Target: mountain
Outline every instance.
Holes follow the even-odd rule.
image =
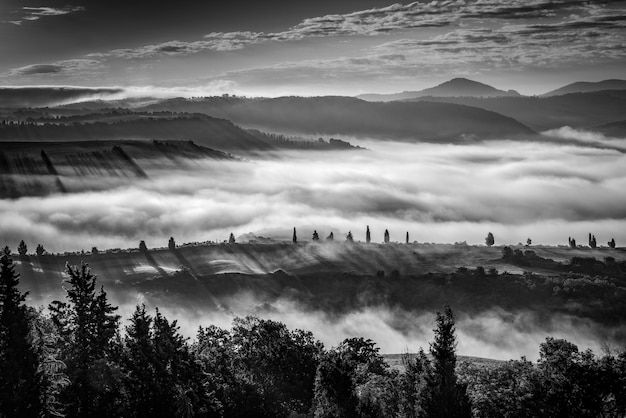
[[[620,121],[614,122],[595,127],[594,126],[593,131],[598,132],[611,137],[626,138],[626,120],[622,120]]]
[[[548,97],[562,95],[572,93],[578,93],[597,92],[607,90],[626,90],[626,80],[614,79],[597,82],[576,82],[546,93],[541,96],[544,97]]]
[[[411,101],[420,101],[424,100],[458,104],[490,110],[512,118],[537,131],[542,131],[559,128],[565,125],[578,128],[590,128],[624,119],[624,109],[626,109],[626,90],[617,90],[585,93],[573,93],[559,96],[543,97],[504,97],[488,98],[466,97],[417,98]]]
[[[395,94],[364,94],[357,97],[363,100],[372,101],[384,101],[382,102],[401,100],[406,100],[421,97],[504,97],[519,96],[519,93],[512,90],[507,91],[499,90],[491,86],[471,80],[463,78],[455,78],[437,86],[419,91],[407,91]]]
[[[495,138],[535,134],[532,130],[517,121],[494,112],[473,107],[444,103],[435,103],[426,101],[414,102],[369,102],[352,97],[327,96],[323,97],[282,97],[273,99],[224,101],[211,98],[183,102],[179,99],[172,101],[163,101],[155,105],[148,106],[144,110],[165,111],[172,105],[178,109],[183,108],[188,111],[207,112],[213,116],[228,119],[241,126],[291,134],[321,135],[351,135],[373,138],[418,141],[458,141],[468,137]]]

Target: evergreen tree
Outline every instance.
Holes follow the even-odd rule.
[[[407,230],[406,235],[406,244],[409,244],[409,233]]]
[[[174,251],[176,249],[176,245],[175,241],[173,237],[170,237],[168,243],[168,249],[172,251]]]
[[[312,238],[313,241],[319,241],[319,236],[316,230],[314,230]]]
[[[47,253],[46,252],[46,251],[42,244],[38,244],[36,248],[36,254],[37,256],[41,256]]]
[[[595,235],[593,235],[590,242],[590,247],[595,249],[597,246],[597,241]]]
[[[350,242],[348,243],[354,242],[354,241],[351,231],[349,231],[346,237],[346,242]]]
[[[366,231],[366,243],[368,243],[368,245],[371,241],[371,236],[369,226],[367,226]]]
[[[314,387],[314,402],[313,412],[315,418],[348,418],[357,416],[358,399],[355,392],[355,384],[353,378],[353,368],[342,353],[333,350],[324,354],[317,369]]]
[[[18,246],[18,252],[20,256],[26,256],[27,254],[27,246],[24,241],[25,240],[21,240]]]
[[[92,247],[91,252],[94,256],[95,255],[99,254],[99,252],[98,248],[94,246],[95,247]]]
[[[139,251],[143,252],[147,252],[148,250],[147,246],[144,240],[141,240],[139,244]]]
[[[38,361],[36,353],[31,343],[29,317],[27,307],[24,303],[28,293],[21,293],[18,288],[19,282],[19,275],[15,271],[9,248],[5,247],[0,258],[0,416],[13,417],[34,417],[38,416],[41,406],[39,402],[39,388],[37,376]]]
[[[233,233],[230,233],[229,240],[229,244],[235,244],[236,242],[235,238]]]
[[[495,244],[495,240],[494,236],[490,231],[485,239],[485,242],[488,247],[492,246]]]
[[[384,243],[386,244],[390,242],[390,238],[388,230],[386,229],[384,233]]]
[[[292,242],[295,244],[297,244],[297,240],[296,229],[294,226],[293,231]]]
[[[83,264],[79,267],[66,265],[66,272],[70,278],[66,282],[69,286],[66,290],[68,302],[53,301],[49,307],[53,321],[58,328],[64,340],[61,359],[67,366],[67,374],[71,383],[63,394],[68,405],[68,410],[72,416],[106,416],[114,414],[119,387],[120,371],[116,363],[116,340],[119,316],[114,314],[117,309],[108,302],[107,294],[102,287],[96,293],[96,276],[92,274],[87,264]]]
[[[614,249],[616,245],[614,237],[613,239],[612,237],[611,241],[608,242],[608,245],[609,247]]]
[[[331,231],[329,235],[326,239],[328,241],[334,241],[334,233]]]
[[[450,307],[446,306],[443,313],[437,312],[434,343],[430,343],[430,352],[433,364],[433,376],[430,386],[431,393],[427,409],[429,417],[471,417],[471,410],[465,386],[457,382],[456,369],[456,353],[455,318]]]
[[[527,246],[531,246],[532,242],[531,238],[527,238],[526,245]]]

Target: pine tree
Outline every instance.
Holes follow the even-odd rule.
[[[455,370],[456,366],[456,350],[455,321],[454,315],[450,307],[446,306],[443,313],[437,312],[434,342],[429,345],[433,363],[433,379],[431,383],[431,389],[430,404],[427,409],[430,417],[471,417],[471,410],[465,386],[458,383]]]
[[[147,246],[144,240],[141,240],[138,247],[141,252],[147,252],[148,250]]]
[[[27,246],[24,241],[25,240],[21,240],[18,246],[18,252],[20,256],[26,256],[27,254]]]
[[[406,235],[406,244],[409,244],[409,233],[407,230]]]
[[[41,406],[39,402],[39,388],[37,376],[38,360],[37,355],[31,343],[29,316],[25,302],[28,292],[22,293],[18,290],[19,276],[15,271],[9,248],[5,247],[0,258],[0,405],[0,416],[13,417],[34,417],[38,416]]]
[[[366,243],[368,243],[368,245],[371,241],[371,236],[369,226],[367,226],[366,231]]]
[[[83,263],[80,267],[66,265],[66,272],[70,278],[65,282],[70,285],[66,290],[68,302],[53,301],[49,307],[53,321],[59,329],[65,343],[62,352],[62,360],[67,366],[67,374],[71,383],[64,394],[71,414],[77,416],[88,416],[96,414],[112,414],[118,387],[119,369],[115,363],[115,339],[117,335],[119,316],[113,313],[118,309],[108,302],[107,294],[102,287],[96,293],[96,276],[92,274],[87,264]]]
[[[614,249],[616,245],[614,237],[613,239],[612,237],[611,241],[608,242],[608,245],[609,247]]]
[[[353,237],[351,231],[349,231],[346,237],[346,241],[352,243],[350,242],[354,242]]]
[[[297,240],[296,229],[294,226],[293,231],[292,242],[295,244],[297,244]]]
[[[386,244],[390,242],[390,238],[388,230],[386,229],[384,233],[384,243]]]
[[[176,249],[176,245],[175,241],[173,237],[170,237],[168,243],[168,249],[172,251],[174,251]]]
[[[229,244],[235,244],[236,242],[235,238],[233,233],[231,233],[229,237]]]
[[[328,241],[334,241],[334,233],[332,232],[330,232],[329,236],[325,239]]]
[[[313,241],[319,241],[319,236],[316,230],[314,230],[312,238]]]

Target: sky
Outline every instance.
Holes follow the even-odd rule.
[[[195,1],[159,2],[144,0],[1,0],[0,13],[0,86],[46,85],[111,86],[177,92],[199,96],[225,93],[254,96],[304,95],[355,95],[363,93],[388,93],[427,88],[456,77],[465,77],[504,89],[514,89],[523,94],[540,94],[575,81],[595,81],[623,77],[626,63],[626,1],[531,0],[421,1],[411,3],[376,0],[335,0]]]

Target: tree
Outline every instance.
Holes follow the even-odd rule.
[[[312,238],[313,241],[319,241],[319,236],[316,230],[314,230]]]
[[[371,235],[370,231],[369,226],[367,226],[366,231],[366,243],[368,243],[368,245],[371,241]]]
[[[575,249],[577,246],[576,244],[576,240],[575,239],[570,237],[569,239],[569,243],[570,247],[571,248]]]
[[[347,418],[357,416],[358,399],[355,392],[355,384],[352,377],[353,369],[350,364],[343,355],[339,352],[333,350],[324,354],[317,368],[314,387],[314,418]]]
[[[18,252],[20,256],[26,256],[27,254],[27,246],[24,241],[25,240],[21,240],[18,246]]]
[[[346,242],[350,242],[348,243],[354,242],[353,237],[351,233],[351,231],[349,231],[346,237]]]
[[[471,410],[465,386],[457,382],[456,369],[456,354],[455,317],[450,307],[446,306],[443,313],[437,312],[434,342],[430,343],[430,352],[433,364],[433,379],[431,383],[431,396],[428,408],[428,416],[437,417],[471,417]]]
[[[139,244],[139,251],[143,252],[147,252],[148,250],[148,249],[144,240],[141,240]]]
[[[590,247],[595,249],[597,246],[597,241],[595,235],[593,235],[590,242]]]
[[[93,246],[91,252],[93,255],[97,255],[99,252],[98,248],[94,246],[94,248]]]
[[[406,235],[406,244],[409,244],[409,233],[407,230]]]
[[[610,241],[607,243],[609,247],[614,249],[616,245],[615,243],[615,239],[613,238],[612,237],[611,241]]]
[[[0,403],[0,416],[15,417],[37,417],[40,409],[40,398],[37,374],[38,362],[37,354],[31,344],[28,308],[25,303],[28,292],[22,293],[18,290],[19,276],[15,271],[9,248],[5,247],[0,258]]]
[[[297,244],[297,238],[296,229],[294,226],[293,231],[292,242],[295,244]]]
[[[531,246],[532,242],[531,238],[527,238],[526,243],[527,248],[529,246]]]
[[[384,233],[384,243],[386,243],[386,244],[390,242],[390,238],[388,230],[386,229]]]
[[[66,273],[70,278],[64,281],[69,285],[66,291],[66,298],[68,302],[54,301],[49,305],[52,320],[57,327],[63,340],[61,359],[66,365],[70,384],[63,394],[71,416],[91,416],[97,412],[102,415],[116,415],[114,410],[119,393],[121,374],[115,358],[117,345],[115,341],[120,316],[113,313],[118,309],[108,302],[107,295],[103,287],[96,293],[97,278],[91,272],[87,264],[83,263],[79,266],[66,265]]]
[[[41,256],[47,253],[46,252],[46,251],[42,244],[38,244],[36,248],[36,254],[37,256]]]
[[[168,243],[168,248],[170,251],[174,251],[176,249],[176,245],[175,241],[173,237],[170,237]]]
[[[487,246],[493,246],[495,242],[495,240],[494,236],[490,231],[485,239],[485,242]]]
[[[229,244],[235,244],[236,242],[235,238],[233,233],[231,233],[229,237]]]
[[[333,234],[332,230],[326,239],[328,241],[334,241],[334,232]]]

